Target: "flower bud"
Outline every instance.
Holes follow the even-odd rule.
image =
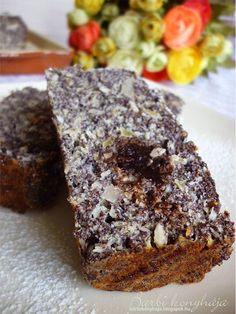
[[[151,56],[154,52],[156,47],[155,43],[152,41],[141,41],[138,46],[137,50],[141,55],[143,58],[147,58]]]
[[[131,9],[135,10],[139,8],[137,2],[137,0],[129,0],[129,5]]]
[[[77,53],[74,58],[73,61],[74,64],[78,64],[85,70],[87,70],[95,67],[95,63],[94,59],[91,55],[86,53],[82,51],[81,51]]]
[[[107,20],[111,20],[118,16],[119,14],[119,9],[118,5],[110,3],[106,3],[108,4],[105,4],[103,8],[101,13],[104,19],[105,18]]]
[[[108,58],[112,56],[115,52],[116,51],[116,47],[114,42],[111,38],[107,37],[103,37],[103,38],[98,39],[95,43],[92,50],[93,54],[98,60],[101,64],[105,64]]]
[[[86,24],[89,20],[88,14],[82,9],[77,8],[68,14],[68,19],[69,25],[76,26],[78,26]]]
[[[146,12],[154,12],[161,8],[163,6],[164,0],[136,0],[136,6],[140,9]]]
[[[227,39],[226,40],[225,38],[224,43],[223,49],[220,55],[216,58],[217,60],[217,62],[221,63],[225,61],[231,54],[232,56],[233,50],[233,46],[231,41]]]
[[[96,15],[101,9],[104,3],[104,0],[75,0],[75,3],[78,8],[83,8],[88,14],[92,15]]]
[[[130,15],[122,15],[124,16],[120,16],[115,19],[110,23],[108,33],[109,33],[109,37],[113,39],[117,47],[121,49],[132,49],[137,47],[139,41],[138,22],[137,18]]]
[[[142,19],[140,25],[142,34],[146,40],[152,40],[158,43],[163,36],[165,29],[164,23],[161,17],[157,14],[149,14]]]
[[[137,74],[141,74],[142,73],[143,65],[142,59],[140,55],[136,52],[129,50],[117,50],[114,55],[110,58],[108,60],[108,66],[111,68],[121,68],[136,72]]]
[[[159,72],[163,70],[166,67],[168,60],[166,53],[161,50],[157,48],[154,52],[148,59],[146,63],[146,67],[147,71],[152,72]]]
[[[223,35],[221,34],[207,34],[203,39],[199,47],[202,53],[205,57],[216,57],[221,55],[223,51],[224,45],[225,40]]]

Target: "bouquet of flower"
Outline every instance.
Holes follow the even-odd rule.
[[[145,77],[155,81],[171,80],[178,84],[187,84],[193,81],[200,75],[207,75],[209,71],[216,71],[218,66],[233,67],[235,62],[230,58],[232,51],[232,45],[229,37],[233,35],[234,27],[230,25],[224,17],[234,12],[234,5],[230,2],[224,1],[194,0],[175,1],[161,0],[131,0],[127,1],[83,0],[75,0],[75,9],[68,14],[68,23],[70,28],[69,45],[75,49],[74,63],[78,63],[85,69],[108,66],[115,68],[123,68],[132,70]]]

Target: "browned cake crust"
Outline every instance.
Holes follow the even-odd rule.
[[[51,115],[46,92],[37,90],[32,88],[26,88],[21,91],[14,92],[3,100],[0,105],[0,125],[1,123],[0,135],[0,204],[22,213],[31,208],[40,208],[50,205],[56,194],[60,178],[60,156],[57,145],[56,134],[51,119]]]
[[[4,206],[12,209],[20,213],[24,213],[27,209],[48,207],[52,202],[55,196],[58,188],[59,179],[58,168],[58,164],[55,160],[55,156],[48,157],[46,160],[40,162],[34,161],[26,165],[21,163],[19,160],[0,155],[0,173],[1,177],[0,188],[0,204]]]
[[[179,243],[166,246],[160,249],[153,248],[149,249],[145,249],[139,252],[125,253],[116,254],[99,261],[89,263],[82,257],[84,273],[84,277],[95,288],[106,290],[135,291],[146,291],[157,287],[161,287],[171,283],[177,283],[182,284],[198,282],[204,278],[206,273],[210,271],[212,267],[222,263],[222,260],[228,258],[232,251],[233,240],[220,241],[209,247],[205,244],[198,241],[191,241],[183,238]]]
[[[132,73],[124,70],[100,69],[85,72],[76,67],[60,70],[50,69],[47,73],[49,95],[64,160],[64,170],[69,192],[69,201],[74,209],[75,221],[75,235],[83,267],[84,277],[93,287],[106,290],[143,291],[173,283],[188,283],[201,281],[209,270],[230,257],[234,240],[234,227],[227,212],[221,212],[219,197],[215,188],[215,184],[205,163],[198,154],[195,144],[188,140],[186,132],[163,102],[161,92],[150,90],[146,84]]]

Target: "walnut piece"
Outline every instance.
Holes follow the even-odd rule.
[[[159,223],[158,223],[155,228],[154,233],[154,242],[158,248],[162,247],[167,244],[167,236],[163,225]]]

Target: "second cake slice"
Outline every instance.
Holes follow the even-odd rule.
[[[47,75],[49,95],[64,160],[64,170],[69,190],[69,200],[75,212],[75,235],[82,260],[85,278],[96,288],[111,290],[140,291],[162,286],[172,282],[185,283],[200,281],[211,268],[230,256],[234,239],[234,229],[227,212],[220,213],[220,205],[215,186],[207,167],[196,152],[196,145],[187,139],[187,134],[166,107],[159,92],[151,90],[143,80],[137,78],[133,73],[122,70],[99,69],[85,72],[76,67],[63,70],[48,70]]]

